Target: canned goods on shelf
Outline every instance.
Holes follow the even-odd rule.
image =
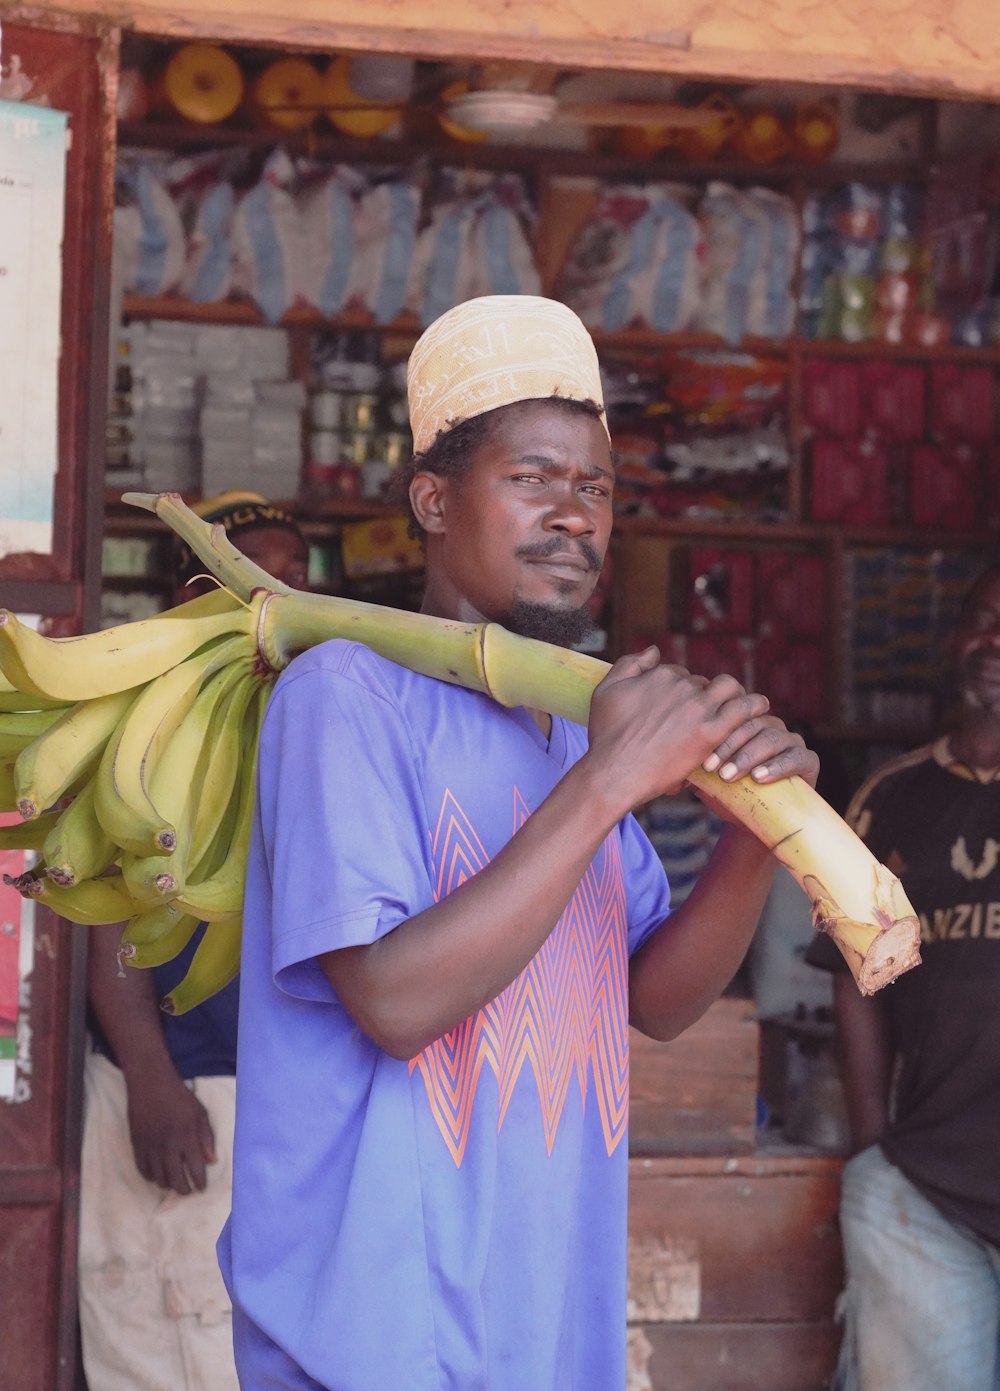
[[[395,469],[404,461],[411,447],[410,435],[399,432],[387,432],[381,438],[381,455],[389,469]]]
[[[342,397],[339,392],[324,390],[313,394],[310,403],[310,415],[313,426],[321,430],[337,430],[342,422]]]
[[[379,397],[373,393],[345,393],[342,398],[342,424],[348,430],[371,430],[376,423]]]
[[[311,462],[320,466],[332,466],[340,462],[343,451],[340,431],[328,429],[314,429],[309,433],[308,442],[308,455]]]
[[[359,467],[365,463],[377,450],[378,438],[371,431],[361,430],[345,430],[340,432],[341,454],[341,460]]]

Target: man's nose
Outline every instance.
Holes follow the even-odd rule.
[[[559,495],[554,501],[545,519],[545,529],[576,537],[593,534],[595,527],[595,522],[585,502],[574,489],[568,488],[560,491]]]

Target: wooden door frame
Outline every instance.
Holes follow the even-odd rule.
[[[85,630],[98,626],[104,501],[104,428],[106,415],[111,221],[114,181],[114,113],[120,33],[112,24],[93,18],[14,7],[3,10],[3,57],[19,52],[37,87],[27,96],[41,95],[70,116],[63,250],[60,334],[58,450],[51,557],[10,557],[0,559],[0,603],[12,609],[77,620]],[[76,1278],[87,943],[85,930],[71,927],[38,908],[28,1021],[33,1033],[30,1101],[0,1108],[0,1207],[10,1212],[14,1231],[28,1231],[36,1217],[45,1242],[18,1273],[24,1286],[38,1280],[54,1303],[37,1314],[48,1345],[36,1349],[20,1344],[4,1348],[7,1368],[41,1391],[71,1391],[80,1385]],[[15,1236],[13,1250],[24,1255]]]

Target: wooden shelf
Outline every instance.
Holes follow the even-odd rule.
[[[894,744],[911,748],[930,742],[937,737],[938,731],[922,727],[893,727],[865,724],[837,724],[829,725],[824,723],[817,726],[814,732],[817,738],[838,742],[857,743],[877,743]]]
[[[708,350],[749,353],[761,356],[787,357],[794,347],[793,340],[748,338],[734,344],[713,333],[687,332],[665,335],[653,329],[639,327],[613,332],[591,330],[596,346],[609,350],[660,352],[682,350]],[[123,302],[123,316],[128,319],[161,319],[202,324],[233,326],[264,326],[268,323],[252,301],[232,299],[207,303],[197,303],[172,296],[153,297],[126,295]],[[423,327],[414,314],[406,314],[386,323],[377,323],[369,313],[354,311],[327,317],[306,303],[294,305],[274,327],[365,331],[415,342]]]
[[[663,334],[651,328],[635,327],[616,331],[590,330],[596,346],[606,352],[637,352],[710,351],[751,354],[760,357],[789,358],[793,356],[864,360],[937,361],[974,364],[983,363],[1000,367],[1000,345],[980,347],[953,344],[923,345],[796,338],[778,339],[752,337],[732,343],[715,334],[695,331]],[[297,304],[271,326],[252,301],[232,299],[201,304],[173,296],[153,297],[126,295],[123,302],[123,317],[142,320],[159,319],[214,325],[367,331],[414,342],[423,329],[415,315],[407,314],[380,324],[368,313],[355,311],[328,317],[305,303]]]
[[[689,538],[737,539],[756,542],[766,541],[832,544],[839,543],[849,547],[876,546],[904,548],[911,545],[923,549],[959,549],[967,547],[987,547],[995,544],[995,535],[990,532],[962,533],[904,528],[880,529],[847,528],[837,523],[805,521],[710,520],[678,518],[651,518],[624,515],[615,519],[615,530],[619,535]]]
[[[858,182],[881,186],[897,183],[924,183],[928,176],[926,163],[918,159],[876,164],[862,161],[814,163],[785,159],[765,165],[732,158],[693,162],[668,150],[652,156],[631,156],[609,148],[582,150],[546,144],[456,141],[434,136],[424,139],[385,137],[365,140],[317,127],[295,131],[227,123],[204,126],[178,120],[119,122],[118,143],[121,148],[175,151],[235,147],[269,150],[278,147],[297,154],[363,165],[441,168],[454,167],[508,170],[529,174],[674,181],[698,185],[714,179],[736,184],[829,185]]]
[[[846,528],[834,523],[780,521],[687,519],[620,515],[615,518],[614,531],[617,536],[643,536],[684,539],[705,538],[754,542],[803,543],[854,547],[869,546],[932,549],[986,548],[995,544],[995,535],[988,531],[969,533],[893,528]],[[307,496],[274,500],[275,504],[295,514],[307,536],[321,536],[328,531],[328,524],[399,515],[399,508],[372,499],[316,498]],[[166,536],[168,529],[154,514],[122,503],[118,493],[111,491],[105,499],[105,533],[110,536]],[[194,494],[184,498],[189,505],[199,500]]]
[[[366,520],[398,515],[398,509],[372,499],[354,499],[301,497],[290,499],[273,499],[274,504],[294,514],[306,536],[319,538],[331,534],[331,523]],[[154,514],[123,503],[119,494],[112,492],[107,495],[105,505],[105,535],[112,537],[165,537],[172,534],[168,526]],[[190,505],[200,500],[195,495],[187,495],[184,500]]]
[[[326,328],[374,331],[388,335],[396,334],[415,339],[422,328],[413,315],[400,317],[387,324],[378,324],[369,313],[355,311],[328,318],[306,303],[294,305],[276,324],[269,324],[253,301],[237,299],[199,303],[172,296],[153,297],[126,295],[123,301],[123,317],[135,319],[163,319],[209,325],[294,328],[301,327],[313,329]]]
[[[170,579],[161,575],[123,575],[104,573],[101,578],[101,586],[103,590],[113,590],[121,592],[159,592],[171,593],[174,586]]]
[[[803,357],[815,357],[871,359],[902,361],[943,361],[963,363],[1000,365],[1000,345],[977,347],[954,344],[923,345],[915,344],[896,344],[874,341],[854,343],[827,339],[796,339],[795,347]]]

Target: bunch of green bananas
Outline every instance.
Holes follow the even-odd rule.
[[[124,922],[121,958],[135,966],[153,966],[171,958],[185,946],[202,920],[209,924],[185,979],[165,1002],[166,1009],[182,1013],[227,983],[238,971],[244,875],[253,807],[257,735],[274,673],[258,658],[257,631],[266,592],[247,603],[223,587],[153,618],[76,638],[46,639],[5,610],[0,617],[0,809],[19,811],[21,823],[0,827],[0,846],[35,851],[33,868],[10,882],[23,894],[76,923]]]
[[[167,1012],[183,1013],[223,987],[239,970],[244,881],[253,813],[259,729],[275,675],[297,651],[334,636],[350,636],[431,675],[483,689],[479,629],[370,605],[292,590],[237,551],[221,528],[204,523],[174,494],[125,496],[155,512],[187,542],[219,584],[217,590],[149,619],[73,638],[48,639],[0,608],[0,811],[19,811],[22,822],[0,827],[0,848],[24,848],[38,856],[29,871],[6,882],[73,923],[123,923],[120,961],[139,968],[159,965],[181,952],[202,922],[209,924],[184,979],[162,1003]]]
[[[288,588],[239,553],[222,530],[199,519],[176,494],[125,495],[125,499],[154,512],[185,540],[221,588],[154,618],[77,638],[46,639],[0,608],[0,810],[19,810],[22,824],[0,828],[0,847],[32,849],[40,858],[14,886],[71,921],[90,924],[124,922],[121,959],[137,967],[157,965],[182,951],[201,921],[209,923],[184,980],[163,1003],[168,1012],[184,1012],[223,987],[238,971],[244,882],[253,810],[259,726],[274,677],[296,652],[332,637],[349,637],[420,673],[485,693],[506,706],[527,705],[586,724],[593,690],[608,670],[606,662],[514,635],[495,624],[465,624]],[[919,961],[919,925],[900,883],[807,784],[796,778],[760,786],[747,777],[731,784],[695,768],[688,780],[770,847],[808,894],[817,926],[832,933],[863,992],[870,993]]]

